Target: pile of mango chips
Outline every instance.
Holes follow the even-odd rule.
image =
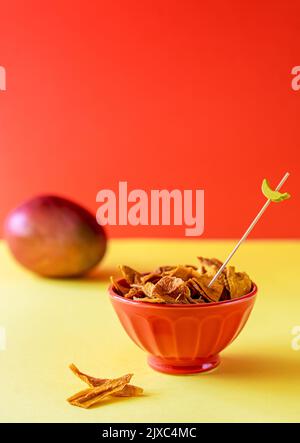
[[[124,279],[117,280],[111,277],[112,287],[117,294],[128,299],[151,303],[176,304],[193,304],[219,302],[237,298],[247,294],[251,291],[253,285],[251,280],[245,272],[236,272],[235,267],[231,266],[225,268],[215,282],[209,288],[208,286],[211,280],[223,263],[214,258],[210,259],[198,256],[199,266],[189,265],[167,266],[161,266],[152,272],[143,274],[135,270],[128,266],[119,266]]]

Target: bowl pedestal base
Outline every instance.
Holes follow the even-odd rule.
[[[148,363],[150,367],[157,371],[169,374],[190,374],[203,372],[210,371],[218,366],[220,362],[220,358],[218,354],[216,355],[204,358],[186,359],[164,358],[151,355],[148,356]]]

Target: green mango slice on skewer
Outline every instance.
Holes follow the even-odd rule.
[[[268,179],[264,179],[262,183],[262,191],[265,197],[273,202],[279,202],[290,198],[290,194],[286,192],[285,193],[281,193],[278,191],[274,191],[270,186],[267,180]]]
[[[287,193],[280,193],[279,190],[290,175],[287,171],[277,186],[275,191],[272,190],[267,180],[265,178],[262,183],[262,191],[265,196],[267,200],[262,207],[245,232],[241,238],[227,257],[224,262],[215,274],[212,279],[208,285],[209,288],[216,280],[222,272],[239,247],[246,239],[252,230],[266,210],[269,205],[270,205],[271,201],[278,202],[290,198],[290,195]]]

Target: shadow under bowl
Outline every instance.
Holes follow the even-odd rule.
[[[213,370],[220,362],[219,353],[227,347],[239,334],[247,321],[256,300],[257,288],[254,283],[252,290],[249,294],[235,299],[221,302],[190,305],[172,304],[154,304],[130,300],[119,295],[109,286],[109,292],[111,301],[120,321],[128,335],[138,346],[149,354],[148,363],[153,369],[170,374],[189,374]]]

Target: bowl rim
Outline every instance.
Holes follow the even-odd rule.
[[[141,301],[128,299],[118,294],[113,290],[112,285],[109,286],[108,291],[111,298],[132,306],[139,306],[147,309],[148,308],[164,309],[165,308],[182,308],[187,309],[194,308],[192,309],[198,308],[200,309],[215,306],[221,306],[227,304],[236,304],[242,302],[247,299],[255,297],[258,289],[256,284],[252,281],[253,285],[252,289],[249,293],[237,298],[233,299],[216,302],[205,303],[193,304],[179,304],[157,303],[146,303]],[[118,279],[119,281],[124,279]]]

